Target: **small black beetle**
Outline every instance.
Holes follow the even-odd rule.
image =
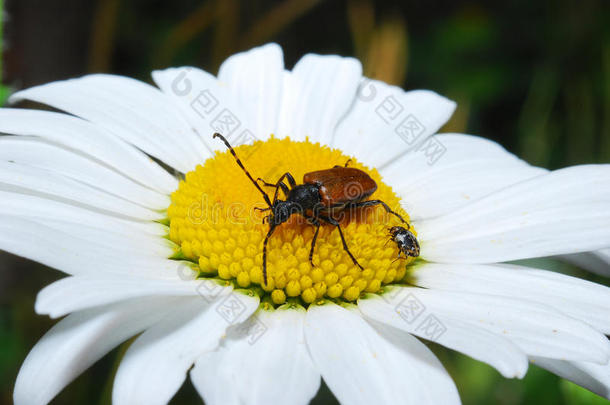
[[[394,226],[389,229],[389,233],[391,238],[396,244],[399,250],[397,260],[401,258],[401,253],[404,253],[405,258],[410,257],[418,257],[420,254],[420,246],[414,234],[407,229],[401,226]]]

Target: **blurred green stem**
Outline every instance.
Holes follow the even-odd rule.
[[[610,85],[610,45],[606,44],[602,50],[602,108],[601,145],[600,161],[603,163],[610,162]]]
[[[91,43],[89,57],[89,72],[108,72],[111,68],[111,61],[113,49],[114,39],[120,3],[120,0],[100,0],[98,4],[92,28]]]
[[[320,0],[286,0],[278,4],[265,14],[253,22],[248,30],[242,37],[241,48],[246,49],[265,42],[272,38],[300,17],[306,14],[321,2]]]
[[[204,30],[216,20],[216,2],[209,0],[202,3],[200,7],[189,14],[188,17],[175,26],[160,45],[155,57],[154,65],[157,67],[165,67],[171,64],[172,59],[175,55],[176,51],[185,45],[189,41]]]
[[[3,24],[4,20],[4,1],[0,0],[0,106],[3,106],[5,101],[8,96],[8,89],[3,84],[3,69],[4,43],[3,38],[4,28]]]
[[[552,112],[556,101],[559,84],[559,78],[557,72],[551,67],[538,67],[533,75],[529,91],[521,112],[517,126],[520,145],[520,156],[530,163],[544,167],[550,167],[552,147],[557,140],[558,129],[552,128],[551,122]]]
[[[3,56],[4,52],[3,31],[4,11],[4,7],[3,0],[0,0],[0,87],[3,79]]]

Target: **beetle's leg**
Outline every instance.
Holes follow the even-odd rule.
[[[356,259],[349,250],[342,231],[340,225],[340,223],[331,217],[321,216],[318,217],[318,218],[335,226],[336,226],[340,235],[343,246],[344,249],[352,260],[354,264],[360,268],[361,270],[365,269],[360,265]]]
[[[277,200],[278,188],[281,188],[286,197],[288,197],[289,189],[283,181],[285,179],[287,179],[291,189],[297,185],[293,177],[288,171],[281,176],[275,184],[268,183],[264,180],[262,178],[258,178],[257,181],[262,181],[265,186],[272,187],[276,188],[274,199],[275,202]]]
[[[288,188],[281,180],[276,183],[277,184],[268,183],[261,178],[259,178],[256,180],[262,182],[263,185],[267,187],[274,187],[275,191],[273,201],[274,202],[276,201],[278,196],[279,190],[281,188],[287,198],[289,190]]]
[[[267,244],[269,239],[273,233],[275,229],[275,225],[271,224],[270,228],[264,240],[263,247],[263,275],[264,285],[268,285],[267,282],[267,270],[266,272],[267,266],[266,267],[267,262],[266,258],[267,256]]]
[[[352,159],[348,159],[344,165],[344,166],[335,165],[333,168],[349,167],[347,166],[351,163]]]
[[[395,261],[399,260],[404,258],[400,256],[400,252],[398,256],[398,257],[392,261],[392,263],[397,262]],[[404,259],[406,259],[405,257]]]
[[[270,208],[266,208],[254,207],[254,210],[262,212],[269,211],[272,209]],[[268,216],[263,217],[262,222],[263,224],[267,223],[271,223],[270,222],[271,215],[266,215]]]
[[[316,230],[313,237],[310,250],[309,257],[309,261],[311,266],[314,267],[313,261],[313,257],[315,246],[319,231],[320,227],[320,223],[319,222],[316,226]]]
[[[292,188],[296,186],[296,182],[290,172],[286,172],[279,178],[276,184],[281,182],[285,179],[287,179],[290,186],[290,188]],[[267,185],[271,186],[275,186],[274,184],[266,183],[263,179],[259,178],[258,180],[264,182],[266,186]]]
[[[366,200],[368,201],[364,201],[356,203],[349,204],[349,208],[362,208],[372,206],[381,205],[386,211],[387,212],[394,215],[398,218],[404,223],[407,224],[407,223],[402,217],[402,216],[395,212],[391,210],[389,206],[387,204],[380,200]]]
[[[284,178],[287,179],[290,186],[290,188],[294,188],[296,185],[296,183],[292,175],[288,172],[286,172],[279,178],[278,183],[278,187],[281,187],[283,192],[284,193],[286,198],[288,198],[289,190],[287,186],[283,183]],[[278,190],[277,187],[275,193],[274,197],[274,201],[277,201]]]
[[[290,188],[294,188],[297,185],[295,180],[293,176],[288,172],[287,172],[283,174],[283,176],[279,179],[283,180],[285,178],[287,179],[290,186]]]
[[[314,251],[315,246],[321,224],[320,223],[316,218],[312,216],[313,217],[306,217],[306,218],[312,225],[316,226],[316,228],[312,241],[309,256],[309,260],[312,267],[314,267],[313,261],[313,257]]]
[[[271,187],[276,187],[277,185],[275,184],[266,182],[265,180],[259,177],[258,179],[257,177],[257,181],[262,183],[264,186]]]
[[[278,197],[279,189],[281,188],[286,198],[288,198],[289,190],[287,186],[281,181],[280,180],[277,184],[277,186],[274,195],[274,202],[277,201]]]

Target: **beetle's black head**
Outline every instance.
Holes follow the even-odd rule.
[[[390,236],[394,239],[397,235],[406,233],[407,231],[404,227],[400,226],[393,226],[389,228],[389,232]]]
[[[271,209],[272,213],[269,217],[268,222],[273,226],[277,226],[287,221],[293,214],[298,213],[302,213],[302,209],[300,205],[291,201],[276,200],[273,204]]]

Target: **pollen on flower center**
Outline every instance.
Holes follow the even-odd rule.
[[[180,256],[198,263],[202,278],[218,278],[231,281],[241,288],[261,286],[264,294],[275,304],[281,304],[291,297],[300,298],[306,305],[322,297],[354,302],[363,292],[378,292],[384,285],[402,281],[405,277],[406,267],[414,258],[396,260],[398,253],[396,244],[389,240],[388,227],[401,224],[400,220],[379,207],[343,216],[341,224],[348,247],[364,270],[356,266],[345,251],[336,227],[329,224],[323,224],[318,235],[313,257],[314,267],[309,264],[309,253],[315,227],[296,214],[276,229],[268,244],[267,263],[268,283],[263,284],[262,265],[263,240],[270,226],[262,221],[266,213],[254,209],[266,207],[263,197],[237,165],[229,151],[219,153],[187,174],[171,197],[171,204],[168,209],[170,228],[169,238],[181,247]],[[377,171],[364,166],[351,157],[343,155],[341,151],[307,141],[301,142],[272,138],[267,141],[236,147],[235,151],[254,178],[260,177],[270,183],[275,183],[284,172],[290,172],[300,184],[305,173],[342,165],[351,158],[350,166],[363,170],[377,183],[377,189],[371,198],[383,200],[408,222],[408,216],[400,206],[399,200],[389,186],[385,185]],[[274,188],[266,187],[269,196],[273,200]],[[279,198],[286,199],[280,190]]]

